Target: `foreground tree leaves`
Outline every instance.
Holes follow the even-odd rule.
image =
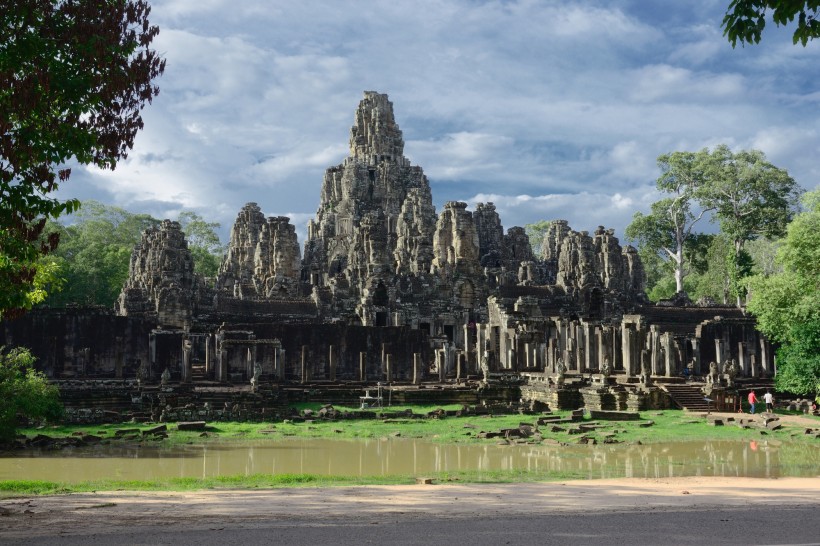
[[[144,126],[140,111],[160,90],[151,82],[164,71],[165,63],[149,46],[160,30],[149,23],[150,6],[145,0],[7,0],[0,10],[0,316],[12,316],[36,303],[37,260],[57,248],[59,236],[46,230],[46,220],[76,211],[79,205],[77,200],[59,201],[52,194],[71,174],[65,163],[70,161],[112,170],[133,146],[136,133]]]
[[[801,43],[805,47],[810,40],[820,37],[820,12],[820,0],[733,0],[729,5],[722,24],[725,35],[734,48],[738,43],[745,44],[759,43],[769,15],[777,26],[788,26],[797,18],[797,27],[793,34],[793,44]]]

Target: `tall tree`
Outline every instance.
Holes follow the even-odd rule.
[[[782,344],[777,353],[778,370],[776,378],[778,388],[801,394],[820,391],[820,187],[805,195],[803,200],[806,210],[796,216],[787,229],[787,234],[778,253],[778,259],[784,270],[771,276],[757,275],[747,280],[749,291],[748,309],[756,316],[759,329],[771,339]]]
[[[783,236],[797,206],[801,192],[797,184],[785,170],[776,167],[767,161],[763,152],[755,150],[733,153],[725,144],[715,148],[708,156],[705,172],[706,182],[698,191],[698,199],[702,207],[714,210],[714,219],[719,222],[722,233],[732,241],[734,250],[728,257],[728,270],[738,305],[742,303],[743,291],[741,279],[751,273],[752,259],[744,249],[746,242],[762,236],[771,238]]]
[[[625,232],[628,238],[636,242],[647,251],[656,252],[672,263],[674,274],[676,292],[684,292],[684,279],[690,270],[684,255],[684,250],[687,242],[694,235],[693,228],[709,210],[708,208],[696,209],[695,199],[704,184],[704,171],[708,150],[697,152],[675,152],[658,156],[658,164],[662,172],[655,185],[659,191],[670,196],[652,204],[650,214],[636,213]]]
[[[217,274],[225,248],[221,242],[216,231],[221,225],[215,222],[207,222],[197,213],[189,211],[183,211],[178,215],[178,220],[185,234],[194,262],[196,272],[205,278],[213,278]]]
[[[52,229],[60,233],[62,242],[53,254],[55,260],[60,266],[65,283],[61,292],[51,294],[45,303],[55,306],[62,306],[68,304],[113,306],[127,277],[131,255],[135,245],[139,243],[144,229],[160,224],[159,220],[146,214],[134,214],[120,208],[93,201],[84,201],[78,213],[69,218],[74,222],[67,226],[54,223]]]
[[[742,44],[756,44],[760,42],[762,33],[765,27],[767,17],[770,16],[777,26],[787,26],[797,19],[797,27],[793,34],[793,44],[800,43],[805,47],[809,40],[820,37],[820,0],[732,0],[728,7],[722,23],[724,34],[735,48],[738,41]]]
[[[77,210],[77,200],[60,201],[52,195],[60,184],[68,180],[71,171],[64,165],[70,161],[112,170],[133,146],[136,133],[144,126],[140,111],[159,91],[152,81],[164,71],[165,61],[149,46],[160,30],[149,23],[150,6],[146,0],[6,0],[0,10],[0,316],[16,314],[31,305],[30,294],[35,287],[38,258],[54,250],[59,242],[59,234],[46,232],[46,220]]]
[[[524,228],[529,239],[533,254],[539,258],[543,259],[542,245],[544,237],[553,222],[546,220],[541,220],[533,223],[525,224]]]

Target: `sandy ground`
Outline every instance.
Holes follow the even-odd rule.
[[[401,517],[407,519],[497,517],[501,515],[523,516],[561,512],[574,513],[595,511],[704,510],[714,507],[741,509],[752,505],[803,506],[820,506],[820,476],[810,478],[791,478],[771,479],[698,477],[662,479],[625,479],[516,484],[372,486],[310,489],[283,489],[259,491],[141,492],[110,492],[13,499],[0,502],[0,537],[12,540],[17,537],[70,535],[76,533],[111,533],[143,526],[184,526],[200,528],[277,520],[297,525],[319,524],[323,519],[371,519],[377,521],[387,517]]]

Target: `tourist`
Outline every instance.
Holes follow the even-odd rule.
[[[751,391],[750,391],[748,396],[748,400],[750,407],[750,414],[754,414],[755,412],[755,405],[758,401],[755,394],[753,390]]]
[[[773,412],[773,395],[771,394],[769,390],[767,390],[763,397],[766,405],[766,408],[767,412]]]

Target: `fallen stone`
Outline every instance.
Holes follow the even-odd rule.
[[[608,420],[613,421],[640,420],[640,415],[638,412],[620,411],[592,410],[590,412],[590,417],[593,419]],[[663,413],[657,413],[654,415],[663,415]]]
[[[639,427],[642,428],[647,428],[655,425],[654,421],[649,420],[638,424]]]
[[[167,432],[167,424],[161,424],[142,431],[143,436],[155,434],[159,434]]]
[[[177,429],[181,431],[204,431],[206,427],[206,421],[192,421],[190,422],[179,422],[177,425]]]

